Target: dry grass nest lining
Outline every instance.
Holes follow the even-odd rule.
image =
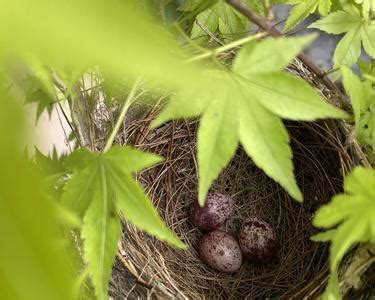
[[[296,203],[281,187],[270,179],[254,165],[243,149],[239,148],[232,160],[212,186],[212,190],[228,194],[235,199],[235,210],[225,227],[226,231],[236,236],[241,222],[245,217],[258,216],[270,223],[276,230],[281,246],[277,257],[270,263],[262,265],[245,262],[238,273],[232,274],[222,274],[206,266],[198,257],[197,244],[203,233],[189,221],[190,206],[197,197],[196,133],[198,125],[196,120],[174,121],[154,130],[149,129],[149,123],[157,116],[158,107],[154,109],[142,118],[129,122],[117,139],[120,144],[129,143],[140,149],[159,154],[165,158],[164,162],[138,175],[139,180],[147,191],[165,222],[188,246],[186,251],[177,250],[139,231],[129,224],[125,224],[124,233],[121,243],[122,255],[121,260],[142,285],[148,287],[147,294],[156,298],[219,299],[246,299],[273,297],[283,298],[312,296],[321,292],[327,279],[328,252],[327,245],[313,242],[309,239],[316,231],[311,224],[313,215],[317,208],[342,189],[342,176],[361,160],[361,151],[355,142],[348,142],[349,132],[345,124],[339,121],[323,121],[311,123],[286,122],[292,145],[296,178],[304,196],[303,204]],[[137,292],[137,286],[130,286],[116,286],[116,294],[128,295]],[[326,92],[313,82],[316,87],[328,98]],[[296,69],[301,71],[301,65]]]

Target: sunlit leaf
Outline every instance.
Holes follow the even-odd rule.
[[[310,120],[327,117],[346,117],[344,113],[324,102],[315,91],[302,80],[279,70],[287,65],[309,40],[308,38],[289,39],[266,40],[254,45],[248,44],[240,50],[234,63],[232,72],[212,71],[205,73],[208,79],[217,83],[217,88],[191,91],[188,97],[184,94],[178,95],[171,100],[152,125],[156,126],[173,118],[188,117],[202,115],[198,133],[198,162],[200,179],[199,186],[199,200],[201,205],[212,182],[216,179],[222,169],[230,160],[238,143],[242,144],[249,155],[260,168],[268,175],[283,186],[296,200],[303,200],[294,178],[291,151],[289,144],[289,138],[280,117],[296,120]],[[269,55],[279,45],[281,53]]]
[[[309,28],[317,28],[326,32],[334,34],[346,33],[337,46],[334,55],[333,61],[336,68],[345,65],[349,67],[356,63],[361,53],[361,45],[363,45],[364,49],[370,56],[375,57],[375,22],[373,21],[364,20],[358,10],[353,6],[349,6],[343,10],[329,14],[328,16],[310,25]]]
[[[330,228],[338,225],[337,229],[331,240],[331,269],[335,270],[344,255],[356,242],[365,241],[372,241],[375,237],[375,199],[375,191],[369,187],[375,186],[375,171],[372,169],[368,169],[361,167],[357,167],[351,174],[346,177],[344,185],[345,193],[334,197],[331,202],[321,207],[318,211],[313,222],[315,226],[325,228]]]

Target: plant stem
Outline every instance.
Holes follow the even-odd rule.
[[[234,48],[242,45],[249,42],[265,36],[269,34],[266,32],[262,32],[257,34],[240,39],[232,42],[228,44],[217,48],[213,50],[209,51],[206,52],[193,57],[185,61],[186,62],[192,62],[218,55],[220,53],[230,50]]]
[[[227,3],[234,8],[243,15],[249,20],[255,24],[261,29],[266,31],[270,34],[275,37],[280,37],[284,35],[275,27],[271,24],[264,18],[256,14],[240,1],[238,0],[226,0]],[[320,70],[320,68],[307,56],[302,52],[298,57],[306,66],[311,72],[317,75],[317,77],[322,79],[326,85],[328,87],[336,92],[342,99],[344,98],[341,92],[337,86],[326,76],[324,71]],[[348,109],[347,104],[342,102],[343,108]]]
[[[110,135],[102,152],[104,153],[108,151],[111,147],[118,131],[120,128],[125,118],[127,112],[129,108],[133,102],[134,101],[136,92],[140,82],[140,79],[138,78],[132,87],[121,109],[120,114]]]
[[[371,80],[369,81],[374,81],[375,83],[375,76],[367,75],[369,74],[365,74],[362,76],[366,79]]]

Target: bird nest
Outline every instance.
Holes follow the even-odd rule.
[[[137,175],[139,180],[168,226],[187,246],[187,250],[178,250],[138,230],[132,225],[124,223],[124,232],[119,247],[118,260],[114,268],[111,284],[111,295],[115,298],[140,298],[147,297],[165,299],[236,299],[293,298],[314,297],[324,290],[328,274],[328,244],[311,242],[310,237],[318,231],[311,224],[316,209],[342,190],[343,176],[355,165],[360,163],[363,155],[356,143],[350,139],[350,132],[342,121],[321,121],[308,123],[284,122],[290,135],[296,179],[304,197],[304,203],[297,203],[276,183],[258,169],[240,146],[227,167],[223,170],[211,189],[231,196],[235,202],[234,212],[223,229],[237,237],[241,221],[247,217],[254,216],[260,217],[273,226],[280,242],[278,254],[270,263],[256,264],[246,260],[238,272],[231,274],[220,273],[207,266],[200,260],[197,250],[198,242],[203,233],[189,221],[190,206],[197,198],[197,185],[196,136],[199,120],[172,121],[156,129],[150,129],[149,124],[157,115],[159,108],[155,107],[140,118],[129,120],[117,138],[119,144],[129,143],[140,149],[164,156],[164,162]],[[307,79],[331,102],[335,99],[329,91],[301,65],[297,64],[289,70]],[[130,272],[136,280],[131,281],[125,272]]]

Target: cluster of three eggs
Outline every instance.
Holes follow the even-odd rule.
[[[198,250],[200,257],[207,265],[220,272],[230,273],[238,271],[242,265],[243,257],[257,263],[262,263],[269,262],[274,256],[277,250],[279,244],[274,230],[269,224],[257,217],[251,217],[244,220],[241,226],[238,237],[238,241],[231,235],[220,229],[230,217],[234,210],[234,202],[232,198],[226,195],[216,192],[212,192],[207,195],[204,206],[200,207],[198,203],[194,202],[191,208],[191,221],[195,225],[206,232],[200,241]]]

